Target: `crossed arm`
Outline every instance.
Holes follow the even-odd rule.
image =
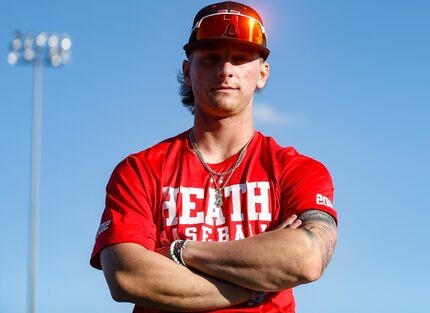
[[[252,290],[263,291],[274,291],[286,289],[319,279],[328,264],[333,253],[337,237],[336,224],[331,216],[319,210],[309,210],[302,213],[299,217],[293,216],[288,219],[275,230],[241,240],[220,243],[214,242],[189,242],[183,252],[183,257],[189,268],[179,266],[168,258],[167,249],[161,250],[159,254],[132,243],[122,243],[105,248],[101,254],[102,267],[112,295],[116,301],[131,302],[145,307],[173,311],[192,312],[227,307],[245,302],[251,298]]]
[[[194,272],[188,268],[178,265],[164,256],[146,249],[139,245],[131,243],[121,243],[103,249],[101,255],[102,268],[114,300],[122,302],[130,302],[148,308],[153,308],[167,311],[190,312],[227,307],[247,301],[251,296],[251,291],[203,274]]]
[[[290,288],[319,279],[329,262],[332,255],[337,237],[336,224],[331,216],[321,211],[312,210],[302,213],[298,218],[303,224],[296,229],[290,227],[278,229],[239,241],[231,241],[223,243],[213,242],[190,242],[184,250],[183,258],[187,265],[209,275],[249,289],[261,291],[276,291]]]

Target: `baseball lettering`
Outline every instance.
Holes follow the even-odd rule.
[[[192,195],[196,199],[203,199],[204,194],[204,190],[202,188],[198,188],[180,187],[180,192],[182,196],[182,216],[179,217],[179,224],[199,224],[203,223],[204,219],[204,212],[193,213],[196,211],[196,203],[191,198]],[[175,213],[176,215],[176,210]]]
[[[162,209],[166,217],[166,226],[178,225],[178,219],[176,215],[176,210],[177,196],[180,188],[163,187],[162,192],[163,190],[163,195],[169,194],[168,195],[168,197],[164,197],[165,201],[163,201]]]
[[[232,207],[231,221],[237,222],[238,221],[244,221],[244,215],[241,210],[241,207],[240,196],[246,192],[246,185],[244,184],[235,184],[237,185],[226,186],[224,190],[225,197],[231,199]]]
[[[242,184],[236,184],[224,187],[224,207],[220,208],[215,205],[215,188],[208,189],[182,186],[176,187],[163,187],[162,214],[165,228],[160,235],[161,244],[166,244],[170,242],[172,237],[179,237],[178,230],[186,237],[192,240],[210,241],[214,240],[219,241],[239,240],[265,231],[272,220],[272,213],[270,212],[269,199],[270,184],[266,182],[249,182]]]
[[[270,186],[268,182],[255,182],[251,183],[247,183],[248,197],[248,214],[249,220],[271,221],[271,213],[269,213],[269,209],[268,192]],[[258,203],[261,208],[261,212],[257,213],[256,207]],[[256,195],[257,187],[260,191],[260,195]]]

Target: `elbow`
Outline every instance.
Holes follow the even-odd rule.
[[[297,275],[299,283],[302,284],[310,283],[316,281],[321,278],[323,272],[322,267],[322,261],[320,255],[315,251],[309,253],[304,257],[303,257],[299,265],[299,269]]]
[[[322,274],[321,265],[321,260],[315,253],[309,253],[293,261],[290,259],[285,265],[277,268],[270,271],[270,275],[266,275],[265,279],[261,279],[256,289],[271,292],[292,288],[296,286],[313,282],[321,278]]]
[[[132,292],[127,288],[127,284],[119,277],[118,276],[120,275],[115,275],[115,277],[108,279],[107,280],[110,292],[112,299],[117,302],[132,302],[131,300],[132,296]]]
[[[295,261],[290,260],[291,263],[287,266],[288,270],[286,268],[283,274],[284,279],[280,281],[282,286],[278,286],[278,290],[286,289],[289,288],[304,284],[307,284],[316,281],[321,278],[322,274],[322,264],[321,259],[318,254],[314,250],[310,250],[301,256],[294,260]]]
[[[119,302],[125,302],[134,303],[137,296],[138,295],[136,290],[131,289],[128,283],[123,281],[120,279],[116,279],[112,282],[108,283],[111,296],[114,301]],[[143,296],[142,293],[141,296]]]
[[[139,302],[145,302],[148,297],[146,290],[137,284],[133,283],[133,281],[127,274],[123,273],[116,273],[110,277],[106,277],[112,299],[117,302],[121,302],[136,303],[137,299],[139,299]]]
[[[177,298],[170,295],[166,295],[166,293],[159,289],[149,282],[145,284],[140,281],[137,281],[134,276],[122,272],[114,274],[113,279],[107,281],[112,299],[117,302],[124,302],[131,303],[151,309],[162,309],[178,300]]]
[[[113,300],[117,302],[129,302],[126,294],[123,290],[110,288],[110,293]]]
[[[322,275],[322,272],[320,268],[318,267],[311,267],[304,269],[302,273],[299,277],[299,280],[301,284],[311,283],[320,279]]]

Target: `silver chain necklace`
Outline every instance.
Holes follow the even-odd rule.
[[[215,171],[208,165],[199,149],[198,148],[193,135],[193,128],[189,132],[189,139],[192,145],[193,149],[204,167],[209,173],[211,177],[211,181],[215,184],[215,207],[220,208],[223,204],[223,190],[230,179],[235,169],[239,167],[243,160],[246,153],[248,147],[255,133],[255,129],[254,128],[253,133],[246,144],[243,146],[235,163],[228,171],[223,172],[219,172]],[[220,177],[219,178],[218,184],[214,176],[215,175]],[[224,182],[222,177],[225,176],[228,175]]]

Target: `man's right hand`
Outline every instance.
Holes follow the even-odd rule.
[[[278,225],[275,229],[297,229],[302,223],[302,222],[298,217],[298,216],[294,214],[289,217],[283,222]]]

